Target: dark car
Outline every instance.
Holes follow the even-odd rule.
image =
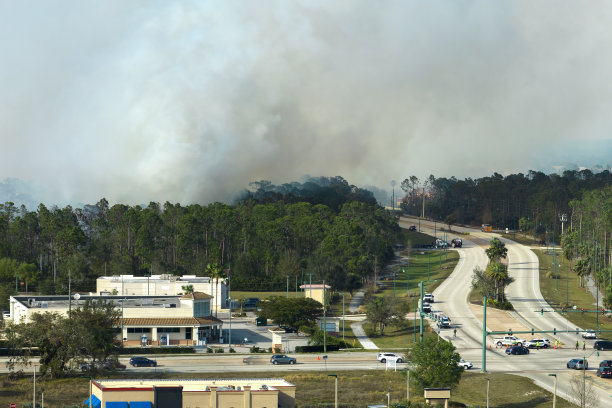
[[[288,326],[284,326],[278,326],[286,332],[284,333],[297,333],[297,330],[295,328]]]
[[[260,299],[258,298],[246,298],[243,303],[243,306],[241,306],[245,309],[253,309],[257,308],[260,302]]]
[[[526,347],[515,345],[517,346],[511,346],[505,349],[506,354],[511,355],[518,355],[529,354],[529,349]]]
[[[416,226],[413,224],[411,224],[408,229],[410,231],[416,231]]]
[[[603,340],[599,340],[594,342],[594,349],[599,350],[612,350],[612,341]]]
[[[296,359],[283,354],[277,354],[271,356],[270,361],[273,364],[290,364],[292,365],[296,363]]]
[[[154,360],[149,359],[145,357],[132,357],[129,362],[131,366],[138,367],[156,367],[158,363]]]
[[[603,378],[612,377],[612,360],[605,360],[600,363],[597,373],[597,376]]]
[[[462,239],[458,238],[454,238],[451,242],[452,247],[455,248],[461,248],[462,246]]]
[[[573,359],[569,361],[568,361],[566,365],[568,369],[587,369],[588,371],[588,361],[581,359]]]

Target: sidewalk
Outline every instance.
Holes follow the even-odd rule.
[[[364,349],[369,350],[377,350],[380,348],[374,344],[367,336],[362,326],[361,322],[351,324],[351,328],[353,333]]]

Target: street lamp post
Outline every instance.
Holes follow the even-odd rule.
[[[487,408],[489,408],[489,404],[490,398],[489,399],[490,393],[490,379],[487,378]]]
[[[337,408],[338,408],[338,375],[336,374],[327,374],[328,377],[334,377],[335,379],[335,402],[334,407]]]
[[[556,398],[557,380],[557,375],[555,374],[548,374],[548,376],[550,376],[554,377],[554,385],[553,402],[553,408],[556,408]]]

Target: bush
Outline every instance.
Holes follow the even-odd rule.
[[[229,353],[236,353],[235,349],[230,347],[229,349]]]
[[[207,353],[213,353],[214,352],[212,348],[208,348],[207,351]]]
[[[116,353],[120,355],[143,354],[190,354],[195,353],[195,349],[192,347],[174,346],[169,347],[120,347],[115,350]]]
[[[318,352],[323,352],[323,346],[321,345],[313,345],[311,346],[296,346],[295,348],[295,352],[297,353]],[[337,351],[341,348],[340,347],[339,345],[327,345],[327,352],[333,351]]]
[[[217,348],[213,351],[216,353],[224,353],[224,349],[222,348]]]

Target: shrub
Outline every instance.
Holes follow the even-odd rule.
[[[236,353],[235,349],[230,347],[229,349],[229,353]]]
[[[207,353],[213,353],[214,352],[212,348],[208,348],[207,351]]]
[[[217,348],[213,351],[216,353],[224,353],[224,349],[222,348]]]

